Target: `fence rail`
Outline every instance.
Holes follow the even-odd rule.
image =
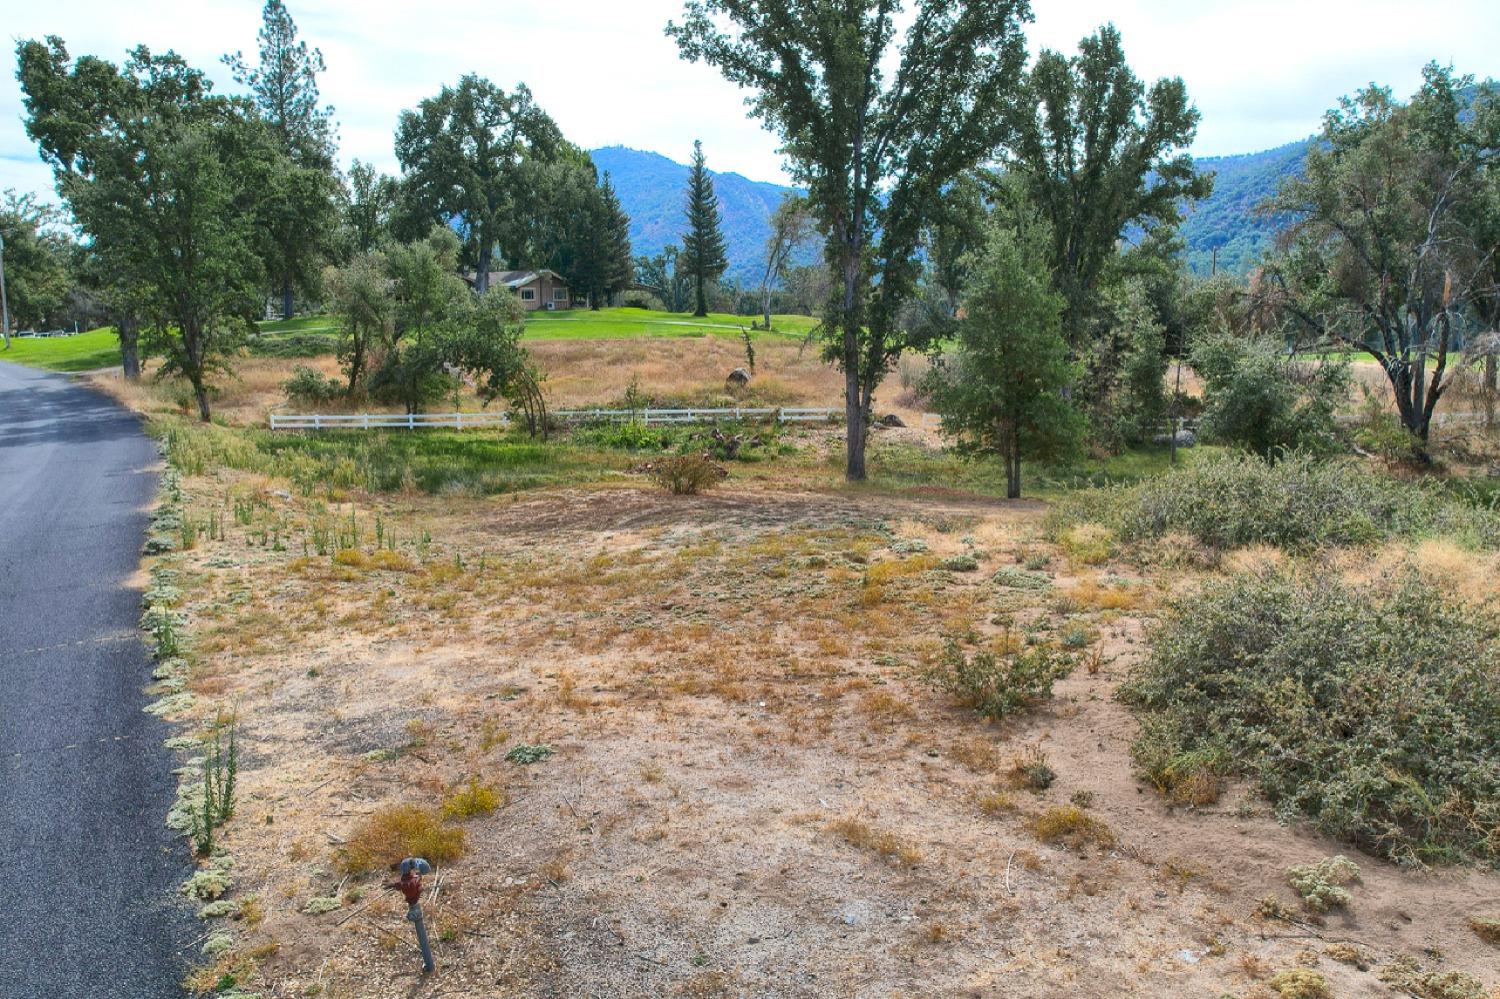
[[[565,424],[642,422],[646,425],[705,423],[727,420],[760,420],[787,423],[835,422],[841,411],[824,408],[795,407],[729,407],[711,408],[620,410],[597,409],[552,411],[548,417]],[[390,429],[418,429],[429,428],[474,429],[509,426],[512,419],[509,413],[472,413],[408,414],[386,413],[352,414],[270,414],[271,430]]]

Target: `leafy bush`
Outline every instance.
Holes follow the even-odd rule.
[[[1468,606],[1413,569],[1400,570],[1357,588],[1334,575],[1304,568],[1240,575],[1214,582],[1175,603],[1152,635],[1152,651],[1122,693],[1142,714],[1142,735],[1134,747],[1135,759],[1156,786],[1172,793],[1186,777],[1208,769],[1255,779],[1283,818],[1305,818],[1318,829],[1398,862],[1500,860],[1500,622],[1490,611]]]
[[[1071,658],[1044,644],[1027,646],[998,655],[982,650],[967,656],[957,644],[950,641],[938,664],[926,673],[925,680],[983,716],[998,721],[1052,695],[1053,683],[1070,672],[1074,664]]]
[[[291,401],[304,405],[317,405],[326,404],[343,395],[344,387],[340,382],[328,378],[318,371],[309,367],[299,365],[294,369],[293,376],[281,385]]]
[[[1335,408],[1347,397],[1350,381],[1348,363],[1342,360],[1292,361],[1281,355],[1276,344],[1226,334],[1207,339],[1192,351],[1192,365],[1204,382],[1205,407],[1201,424],[1204,437],[1211,441],[1235,445],[1269,458],[1287,449],[1328,450],[1336,444]]]
[[[664,457],[652,463],[647,473],[657,485],[675,495],[695,495],[717,484],[724,475],[724,470],[704,454],[684,454]]]
[[[1245,454],[1209,457],[1137,486],[1089,491],[1063,504],[1060,520],[1101,521],[1114,527],[1122,540],[1138,541],[1175,533],[1187,533],[1209,547],[1222,550],[1257,544],[1294,548],[1366,544],[1390,538],[1447,534],[1479,547],[1500,547],[1500,510],[1456,498],[1440,484],[1429,479],[1409,483],[1368,469],[1353,461],[1324,461],[1299,453],[1272,464]]]
[[[545,744],[532,744],[520,743],[508,750],[505,756],[507,761],[523,765],[544,761],[553,754],[552,748]]]
[[[669,311],[660,298],[650,292],[638,289],[633,289],[625,292],[620,296],[619,303],[621,307],[632,308],[661,312]]]

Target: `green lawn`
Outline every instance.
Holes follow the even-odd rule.
[[[337,321],[333,316],[324,314],[301,316],[288,320],[275,320],[256,323],[262,334],[302,333],[330,333],[337,332]]]
[[[0,360],[63,372],[75,372],[120,365],[119,342],[112,327],[104,327],[68,337],[26,338],[13,338],[11,349],[0,348]]]
[[[611,308],[595,311],[581,310],[530,313],[526,320],[526,338],[534,340],[585,339],[609,339],[653,336],[700,337],[710,335],[737,336],[759,318],[712,313],[701,319],[685,313],[677,314],[630,308]],[[756,337],[780,335],[803,336],[817,323],[811,316],[773,316],[773,332],[756,332]]]

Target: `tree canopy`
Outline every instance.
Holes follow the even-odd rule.
[[[1006,469],[1008,498],[1020,497],[1022,459],[1063,454],[1075,447],[1083,422],[1062,393],[1077,377],[1078,369],[1069,359],[1061,319],[1066,301],[1052,288],[1044,251],[1045,227],[1034,225],[1016,234],[997,220],[990,223],[968,264],[970,275],[962,300],[964,317],[958,321],[954,349],[937,359],[927,384],[936,411],[942,415],[944,433],[955,438],[963,454],[1000,456]]]
[[[1287,213],[1294,220],[1282,238],[1283,252],[1272,262],[1263,290],[1302,328],[1370,354],[1385,372],[1403,426],[1413,435],[1417,452],[1424,455],[1434,411],[1452,383],[1454,352],[1472,307],[1494,292],[1492,263],[1496,251],[1479,220],[1500,166],[1500,102],[1492,88],[1481,88],[1470,107],[1461,97],[1475,82],[1435,63],[1425,68],[1423,84],[1408,104],[1396,101],[1388,88],[1371,86],[1344,100],[1326,115],[1320,142],[1309,152],[1304,175],[1286,181],[1267,209]]]
[[[297,39],[297,27],[281,0],[266,0],[259,36],[258,61],[252,67],[239,52],[224,58],[238,84],[247,87],[259,115],[273,133],[283,155],[266,176],[260,232],[261,255],[281,297],[283,318],[292,318],[295,291],[315,292],[324,260],[333,249],[338,183],[334,175],[334,141],[331,123],[332,107],[321,106],[316,76],[326,69],[320,51]]]
[[[426,223],[452,224],[458,228],[476,273],[476,290],[484,292],[495,255],[515,265],[528,249],[529,206],[540,190],[544,166],[558,158],[565,143],[555,123],[535,102],[529,89],[522,83],[509,94],[482,77],[468,73],[453,87],[447,87],[400,116],[395,143],[397,156],[405,175],[405,194],[414,213]]]
[[[1147,88],[1127,64],[1119,31],[1109,24],[1081,41],[1075,57],[1043,49],[1026,79],[1024,97],[1013,105],[1015,134],[1005,166],[1023,178],[1029,203],[1037,208],[1052,228],[1048,260],[1058,288],[1067,299],[1066,329],[1076,350],[1085,342],[1098,283],[1129,226],[1176,228],[1184,199],[1205,198],[1212,190],[1212,177],[1199,174],[1185,149],[1193,141],[1199,119],[1180,78],[1160,79]]]
[[[180,373],[191,383],[202,420],[209,420],[210,379],[258,310],[264,271],[256,239],[266,223],[264,194],[283,154],[249,102],[212,95],[206,77],[172,52],[157,56],[144,47],[135,49],[121,68],[91,55],[72,60],[60,38],[18,44],[19,73],[27,112],[26,128],[53,169],[60,194],[109,275],[129,371],[136,323],[141,323],[164,358],[163,373]]]
[[[950,0],[918,0],[903,39],[896,20],[902,4],[892,0],[834,6],[818,0],[689,0],[681,22],[666,27],[684,58],[715,66],[727,80],[747,90],[750,110],[777,134],[796,180],[808,188],[808,202],[825,238],[825,259],[837,286],[823,316],[829,355],[845,372],[846,474],[851,481],[866,478],[865,451],[875,388],[904,351],[919,344],[904,330],[901,315],[922,267],[916,250],[945,190],[956,177],[994,155],[1009,134],[1026,57],[1022,24],[1031,17],[1027,0],[997,0],[981,4]]]

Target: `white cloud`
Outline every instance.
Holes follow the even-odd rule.
[[[358,157],[395,172],[391,138],[398,113],[470,71],[508,87],[525,80],[568,137],[587,148],[619,143],[686,160],[693,139],[702,138],[712,167],[775,181],[783,177],[774,137],[746,116],[741,94],[709,67],[683,63],[661,28],[682,9],[679,0],[562,0],[547,4],[499,0],[480,5],[434,7],[387,0],[289,0],[304,39],[321,48],[328,64],[322,95],[337,108],[343,162]],[[1482,72],[1500,43],[1500,23],[1483,0],[1461,0],[1417,10],[1398,0],[1219,2],[1211,0],[1036,0],[1037,21],[1028,31],[1034,45],[1072,51],[1078,40],[1107,19],[1119,25],[1132,66],[1146,79],[1180,74],[1203,115],[1196,152],[1207,155],[1258,150],[1310,134],[1335,98],[1373,80],[1410,93],[1428,59],[1451,60],[1462,70]],[[225,87],[232,85],[218,58],[227,51],[253,52],[259,20],[258,0],[75,0],[55,6],[8,0],[5,26],[14,39],[60,34],[74,54],[93,53],[116,59],[139,41],[158,49],[174,48]],[[0,186],[50,192],[50,178],[24,133],[19,89],[9,71],[0,75]]]

